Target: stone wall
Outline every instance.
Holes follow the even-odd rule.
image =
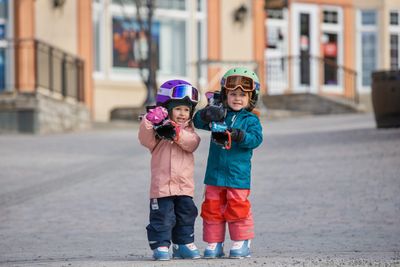
[[[91,120],[90,113],[86,106],[73,100],[63,99],[59,99],[40,93],[34,94],[4,94],[0,95],[0,133],[33,133],[37,134],[58,133],[87,129],[91,127]]]

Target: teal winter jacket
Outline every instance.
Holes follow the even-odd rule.
[[[210,144],[207,166],[204,183],[208,185],[220,186],[244,189],[250,189],[251,179],[251,161],[253,150],[261,144],[263,140],[262,127],[258,117],[254,114],[244,109],[237,111],[228,110],[225,120],[225,122],[229,128],[236,128],[242,130],[244,133],[244,139],[239,143],[232,141],[231,149],[227,150],[211,141]],[[197,112],[194,117],[194,126],[199,129],[210,130],[209,124],[203,121],[200,116],[200,112]]]

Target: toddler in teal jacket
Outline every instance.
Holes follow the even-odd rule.
[[[228,223],[230,237],[234,242],[229,254],[230,258],[241,258],[250,256],[250,242],[254,237],[254,224],[249,200],[251,177],[251,161],[253,150],[261,144],[263,139],[262,128],[258,116],[252,112],[257,100],[259,91],[259,81],[257,75],[252,71],[245,68],[235,68],[228,71],[221,80],[221,106],[209,105],[195,114],[194,119],[194,124],[196,128],[213,131],[215,123],[225,126],[227,130],[223,133],[212,133],[212,141],[210,145],[206,173],[204,182],[206,186],[205,199],[202,205],[201,215],[203,219],[203,240],[209,243],[204,253],[204,258],[218,258],[224,256],[223,245],[225,238],[225,228]],[[226,136],[226,142],[217,142]]]

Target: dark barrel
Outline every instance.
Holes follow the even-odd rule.
[[[376,71],[372,73],[372,101],[374,112],[377,128],[383,128],[400,127],[400,70],[390,70],[388,71]]]

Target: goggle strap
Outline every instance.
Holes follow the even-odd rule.
[[[158,91],[158,94],[165,96],[170,96],[170,89],[160,87]]]

